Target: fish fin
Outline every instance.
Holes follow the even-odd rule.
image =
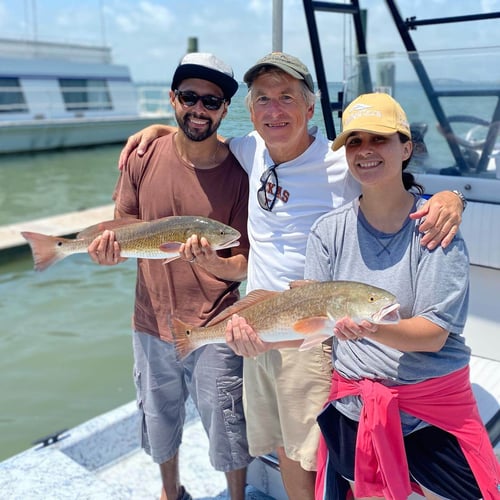
[[[164,252],[169,253],[173,253],[178,252],[182,244],[181,242],[166,242],[161,244],[160,243],[159,249]]]
[[[296,280],[289,282],[289,287],[290,289],[297,288],[303,286],[309,285],[315,283],[319,283],[319,281],[317,280],[306,279],[302,279],[300,280]]]
[[[175,347],[178,354],[181,359],[186,357],[196,349],[196,347],[191,340],[190,337],[193,327],[176,318],[173,318],[172,323],[172,332],[174,339]]]
[[[336,319],[330,312],[327,312],[328,319],[334,324],[335,324],[337,320]]]
[[[293,325],[293,329],[298,333],[303,334],[310,334],[318,331],[324,329],[325,325],[328,320],[328,316],[318,316],[316,317],[309,317],[297,320]]]
[[[234,314],[238,314],[242,311],[258,302],[268,299],[282,292],[258,289],[250,292],[244,297],[225,309],[209,321],[206,326],[212,326],[230,318]]]
[[[326,340],[329,336],[325,334],[314,334],[303,341],[303,343],[299,346],[298,350],[301,351],[307,350],[312,348],[320,344]]]
[[[59,249],[59,244],[72,241],[71,239],[46,235],[39,233],[25,231],[20,233],[28,242],[31,248],[34,264],[34,269],[37,271],[42,271],[66,257],[66,254]]]
[[[145,221],[129,217],[124,217],[100,222],[97,224],[88,227],[84,229],[76,235],[76,239],[94,239],[98,236],[105,230],[114,230],[118,228],[134,224],[145,223]]]

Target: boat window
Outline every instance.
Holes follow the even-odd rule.
[[[65,106],[67,111],[98,110],[108,110],[113,109],[112,103],[106,80],[102,79],[78,79],[59,79],[59,83],[64,100]]]
[[[4,77],[0,77],[0,113],[27,112],[28,110],[23,91],[18,78]]]

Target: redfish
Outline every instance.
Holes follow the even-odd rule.
[[[271,342],[302,339],[300,350],[308,349],[322,342],[333,335],[333,328],[337,319],[348,316],[358,321],[364,319],[376,324],[389,323],[397,323],[399,319],[399,306],[394,295],[385,290],[363,283],[351,281],[333,281],[321,282],[302,280],[292,282],[289,289],[280,292],[276,291],[254,290],[215,317],[204,327],[192,327],[177,319],[173,319],[173,334],[177,351],[180,357],[185,357],[197,348],[210,343],[224,343],[227,321],[234,312],[245,318],[247,322],[259,335],[262,340]]]
[[[167,262],[173,261],[179,257],[179,248],[191,235],[196,234],[199,238],[204,237],[208,240],[214,250],[219,250],[234,247],[239,245],[240,232],[231,227],[209,218],[197,216],[172,216],[150,221],[145,221],[130,219],[119,219],[103,222],[86,228],[73,239],[46,235],[27,231],[20,233],[28,242],[31,248],[34,261],[34,267],[36,271],[43,271],[51,265],[70,255],[80,253],[87,253],[87,249],[91,242],[106,229],[113,230],[117,241],[120,246],[120,256],[125,257],[151,259],[163,259]]]

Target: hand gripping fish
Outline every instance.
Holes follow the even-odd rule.
[[[304,339],[299,350],[308,349],[322,342],[333,335],[333,328],[337,319],[348,316],[356,321],[365,320],[378,324],[399,322],[399,306],[394,295],[380,288],[354,281],[332,281],[322,282],[301,280],[290,283],[290,289],[283,291],[254,290],[215,317],[204,327],[192,327],[177,319],[173,319],[173,336],[179,356],[183,358],[199,347],[211,343],[225,343],[225,331],[228,319],[235,313],[245,318],[262,340],[271,342]]]
[[[31,248],[36,271],[41,271],[70,255],[78,253],[87,253],[87,249],[91,242],[106,229],[113,230],[120,247],[120,257],[126,257],[150,259],[163,259],[168,262],[179,258],[179,248],[191,235],[196,234],[199,238],[205,237],[211,245],[213,250],[218,250],[239,246],[240,233],[231,227],[212,219],[198,216],[172,216],[150,221],[145,221],[130,219],[119,219],[103,222],[86,228],[73,239],[52,236],[31,232],[21,232],[22,236],[27,240]]]

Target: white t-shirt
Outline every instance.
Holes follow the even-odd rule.
[[[247,285],[247,292],[257,289],[282,290],[287,288],[290,281],[303,278],[307,239],[312,225],[317,218],[351,200],[361,192],[359,186],[349,172],[345,158],[344,147],[334,153],[331,149],[331,142],[315,127],[309,131],[316,138],[306,151],[294,160],[280,164],[276,169],[279,196],[271,212],[261,209],[257,199],[257,192],[261,186],[260,178],[263,172],[273,164],[263,140],[255,131],[243,137],[230,139],[230,148],[249,176],[249,204],[248,231],[250,246]]]

